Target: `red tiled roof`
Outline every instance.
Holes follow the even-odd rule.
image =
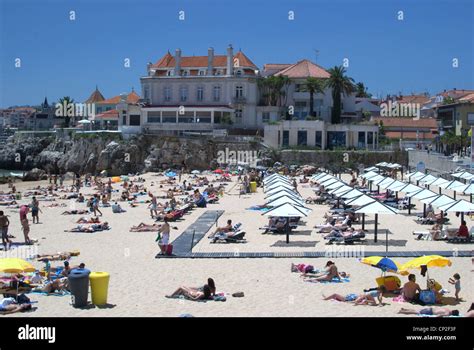
[[[430,99],[430,97],[428,97],[425,95],[404,95],[406,96],[401,96],[401,98],[398,98],[397,101],[401,103],[414,103],[423,104],[427,103]]]
[[[377,123],[378,125],[381,120],[383,123],[384,127],[395,127],[418,128],[437,128],[437,123],[436,119],[432,118],[421,118],[417,120],[411,118],[401,117],[395,118],[397,117],[375,117],[370,120]]]
[[[185,68],[192,67],[208,67],[208,56],[181,56],[181,67]],[[166,54],[151,67],[155,68],[171,68],[175,67],[175,58],[169,52]],[[251,67],[256,69],[258,68],[242,51],[238,51],[233,57],[233,59],[239,59],[239,66],[244,67]],[[227,55],[214,55],[213,62],[213,67],[225,68],[227,64]]]
[[[398,131],[385,131],[385,136],[390,139],[401,139],[399,138],[407,139],[411,139],[415,140],[417,139],[417,135],[416,131],[406,131],[402,132]],[[434,139],[436,135],[431,132],[426,132],[420,131],[418,134],[418,139],[421,140],[425,139],[426,140],[430,140]]]
[[[329,78],[330,74],[323,68],[306,59],[294,64],[274,74],[276,77],[281,75],[286,76],[290,78],[305,78],[309,77],[320,78]]]
[[[96,115],[95,118],[95,119],[99,119],[114,118],[118,119],[119,115],[119,114],[118,110],[114,109]]]
[[[462,89],[460,90],[458,89],[454,90],[455,89],[451,90],[445,91],[436,95],[439,95],[445,97],[451,97],[455,99],[461,98],[469,94],[470,94],[474,93],[474,90],[466,90]]]
[[[466,95],[459,99],[461,102],[465,102],[474,103],[474,93],[469,93],[471,94]]]
[[[131,104],[136,103],[137,103],[140,98],[140,96],[133,91],[127,95],[127,98],[126,102]],[[121,99],[121,96],[119,95],[108,99],[98,102],[98,104],[116,104],[120,103]]]
[[[106,99],[104,97],[98,89],[97,86],[95,90],[85,102],[86,103],[95,103],[100,102]]]
[[[281,70],[293,65],[294,64],[276,64],[270,63],[268,64],[264,64],[263,69],[264,71],[271,70]]]

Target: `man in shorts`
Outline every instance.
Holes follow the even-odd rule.
[[[2,242],[4,246],[4,250],[6,251],[8,249],[12,242],[11,241],[8,237],[9,220],[7,216],[5,216],[3,211],[0,211],[0,229],[2,237]]]

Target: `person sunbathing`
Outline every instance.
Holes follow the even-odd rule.
[[[418,315],[423,316],[423,315],[440,317],[455,316],[459,316],[459,311],[457,310],[451,310],[446,308],[436,307],[427,307],[429,308],[425,308],[418,310],[405,308],[401,308],[398,312],[400,314],[414,315]]]
[[[98,217],[93,217],[89,218],[85,217],[82,217],[76,221],[76,223],[81,224],[85,224],[100,223],[100,221]]]
[[[53,293],[57,291],[60,292],[68,289],[68,281],[67,277],[62,277],[64,278],[59,278],[53,281],[50,281],[46,283],[43,287],[34,289],[34,291],[39,292],[47,293],[48,294]]]
[[[172,294],[165,296],[168,298],[178,298],[182,296],[187,299],[194,301],[202,300],[206,300],[210,299],[212,294],[209,285],[207,285],[207,284],[203,286],[202,291],[191,287],[187,287],[183,286],[179,288],[174,292]]]
[[[139,224],[130,228],[130,232],[148,232],[155,231],[161,228],[162,224],[156,224],[156,223],[149,225],[151,224],[146,224],[142,222],[142,223]]]
[[[6,314],[10,314],[19,312],[23,312],[29,310],[31,310],[32,306],[31,304],[12,304],[14,303],[4,306],[0,306],[0,314],[4,315]]]
[[[68,210],[70,211],[65,211],[60,214],[62,215],[82,215],[87,214],[90,212],[87,210]]]
[[[36,257],[38,262],[39,261],[50,261],[69,260],[71,257],[80,255],[81,254],[77,251],[72,251],[74,252],[59,252],[55,254],[46,254],[40,255],[39,253]]]
[[[86,225],[81,224],[74,228],[70,230],[66,230],[63,232],[91,232],[89,233],[102,231],[110,229],[108,222],[105,222],[101,224],[92,224],[88,226]]]
[[[341,279],[341,277],[345,277],[340,275],[336,266],[334,262],[330,261],[328,261],[325,268],[325,271],[322,273],[312,274],[314,273],[305,273],[301,276],[306,277],[314,280],[315,281],[321,282],[326,281],[331,281],[335,278],[337,279]]]
[[[265,229],[264,233],[266,233],[270,231],[275,231],[280,232],[284,230],[286,226],[287,222],[287,218],[279,217],[270,217],[268,224],[268,225]]]
[[[333,294],[327,297],[323,295],[323,300],[336,300],[342,302],[350,302],[356,305],[369,305],[374,306],[379,305],[383,305],[382,301],[383,299],[383,294],[385,290],[384,285],[375,290],[358,295],[354,294],[349,294],[344,296],[339,294]]]
[[[215,235],[219,233],[226,233],[232,231],[233,227],[232,226],[232,220],[228,219],[230,220],[227,220],[227,224],[225,226],[216,228],[216,230],[208,236],[210,237],[208,238],[214,238]]]
[[[440,238],[442,227],[443,226],[439,223],[434,224],[436,225],[431,226],[433,227],[429,230],[429,232],[431,236],[432,240],[439,240]]]

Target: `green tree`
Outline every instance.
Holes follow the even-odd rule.
[[[334,125],[340,123],[341,119],[342,106],[341,105],[341,95],[348,95],[354,91],[354,79],[351,78],[345,75],[346,69],[342,66],[336,66],[328,70],[330,76],[326,82],[326,87],[331,88],[332,90],[333,104],[331,120]]]
[[[310,96],[310,116],[314,118],[316,114],[314,110],[314,94],[315,94],[319,93],[324,94],[324,83],[322,79],[312,77],[308,77],[305,82],[302,88],[302,91],[309,92]]]
[[[363,82],[358,82],[355,86],[356,97],[365,98],[371,98],[372,96],[372,94],[368,93],[367,90],[367,86],[366,88]]]
[[[65,96],[59,99],[59,103],[63,106],[68,106],[69,104],[73,104],[76,102],[72,98],[68,96]],[[68,115],[67,111],[64,111],[65,114],[64,119],[64,127],[67,128],[70,126],[70,121],[71,117]]]

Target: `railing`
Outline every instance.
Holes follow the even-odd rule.
[[[232,98],[232,102],[235,104],[245,104],[246,102],[246,98],[242,96],[235,96]]]

